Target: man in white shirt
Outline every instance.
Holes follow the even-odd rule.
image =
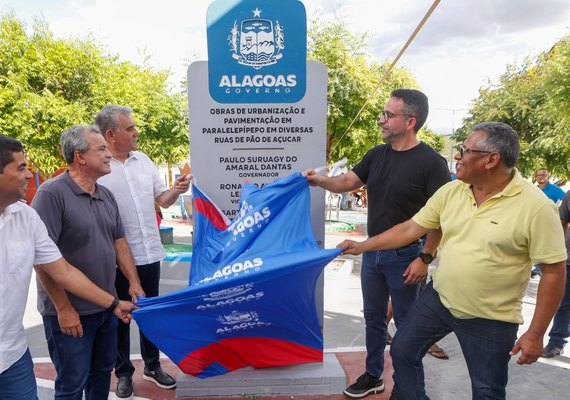
[[[136,150],[139,133],[136,128],[130,107],[107,105],[95,116],[95,122],[106,139],[108,147],[113,157],[111,161],[111,173],[100,178],[98,183],[110,189],[114,194],[125,229],[126,238],[134,258],[142,287],[148,298],[159,295],[160,261],[165,255],[156,221],[154,202],[164,208],[168,208],[177,201],[179,195],[188,191],[191,179],[189,175],[184,175],[175,180],[173,187],[169,190],[162,180],[156,167],[146,154]],[[132,375],[135,369],[130,359],[130,324],[119,323],[118,332],[118,352],[115,373],[118,379],[116,397],[129,400],[133,395]],[[140,332],[141,354],[145,364],[143,378],[165,389],[173,389],[176,385],[176,381],[160,367],[159,349]],[[119,299],[128,299],[128,282],[118,270],[115,284]]]
[[[131,302],[119,301],[111,294],[105,292],[92,283],[78,270],[67,263],[62,257],[57,247],[49,237],[45,225],[34,210],[18,200],[24,199],[27,189],[27,185],[32,176],[28,170],[21,143],[16,140],[0,134],[0,299],[0,312],[2,316],[0,320],[0,398],[8,400],[37,400],[37,391],[31,356],[26,343],[24,328],[22,323],[31,278],[32,266],[43,269],[59,284],[67,290],[92,302],[113,311],[122,321],[127,322],[131,319],[129,311],[136,307]]]

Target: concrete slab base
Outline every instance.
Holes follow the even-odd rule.
[[[259,369],[248,367],[228,373],[224,375],[201,379],[180,372],[177,379],[176,397],[216,396],[271,395],[325,395],[342,393],[346,384],[345,374],[336,356],[330,353],[325,355],[322,363],[310,363],[291,366]]]

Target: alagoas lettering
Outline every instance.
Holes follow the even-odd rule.
[[[263,260],[260,258],[256,258],[252,260],[247,260],[242,263],[238,262],[224,267],[221,269],[216,271],[213,275],[211,279],[215,279],[234,274],[253,268],[261,266],[263,264]]]
[[[234,235],[237,235],[242,232],[262,222],[270,216],[271,214],[269,207],[264,207],[261,211],[261,213],[257,211],[252,214],[254,215],[249,215],[244,217],[229,228],[232,230]]]
[[[297,85],[297,79],[295,74],[291,74],[286,76],[282,75],[275,76],[271,75],[253,75],[255,76],[246,75],[239,81],[236,75],[222,75],[219,85],[220,88],[227,87],[293,87]]]
[[[212,309],[218,307],[222,307],[231,305],[235,304],[239,304],[243,302],[247,302],[260,299],[264,296],[264,292],[256,292],[258,293],[239,296],[223,300],[220,300],[216,302],[212,302],[201,304],[196,307],[197,310],[201,310]]]

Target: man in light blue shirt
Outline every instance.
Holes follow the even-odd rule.
[[[545,195],[550,199],[558,206],[560,205],[564,197],[565,193],[561,188],[549,182],[551,176],[549,172],[546,168],[541,168],[537,170],[535,177],[538,187],[542,190]],[[534,266],[531,274],[531,278],[534,278],[538,276],[541,276],[541,272],[538,266]]]
[[[551,176],[549,172],[546,168],[540,168],[536,174],[536,181],[539,187],[545,194],[549,198],[555,203],[559,205],[563,198],[565,193],[561,188],[549,182]]]

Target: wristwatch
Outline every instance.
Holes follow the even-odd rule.
[[[114,298],[111,304],[107,309],[109,311],[113,312],[115,309],[119,304],[119,300],[116,298]]]
[[[433,255],[426,253],[420,252],[419,255],[419,257],[423,263],[428,264],[430,264],[434,259]]]

